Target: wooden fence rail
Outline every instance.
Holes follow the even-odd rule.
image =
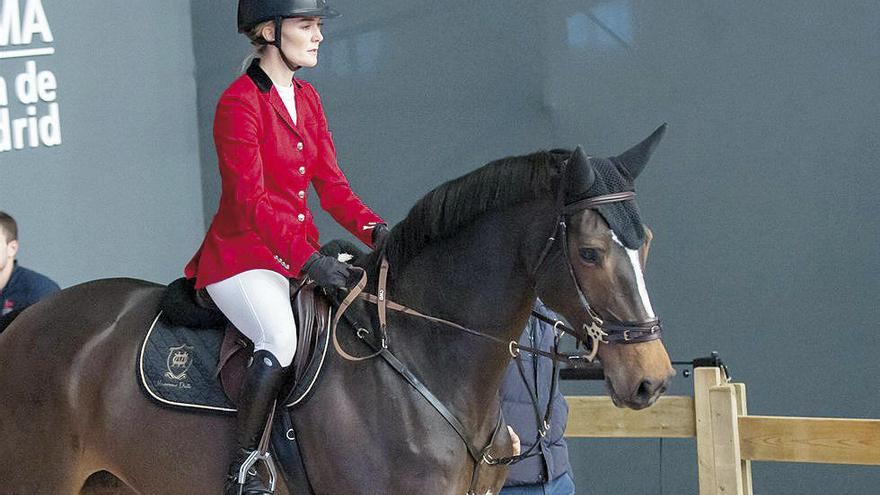
[[[608,397],[567,396],[570,410],[566,436],[585,438],[696,438],[700,495],[752,495],[750,461],[772,461],[871,465],[880,466],[880,419],[816,418],[765,416],[751,416],[747,414],[745,385],[741,383],[728,383],[721,369],[716,367],[699,367],[694,370],[694,396],[665,396],[649,408],[639,411],[616,408]]]

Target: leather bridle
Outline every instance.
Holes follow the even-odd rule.
[[[569,253],[567,238],[567,218],[573,214],[586,209],[594,209],[601,205],[631,200],[635,198],[635,191],[625,191],[590,197],[565,203],[565,172],[569,161],[564,161],[560,173],[561,178],[556,200],[557,214],[554,230],[548,238],[531,274],[533,279],[537,279],[537,274],[558,237],[562,245],[565,260],[570,278],[577,292],[581,306],[586,315],[587,323],[582,324],[583,334],[561,324],[559,329],[574,336],[585,344],[591,342],[590,352],[579,357],[592,363],[598,353],[599,344],[634,344],[660,339],[662,330],[660,320],[656,318],[637,322],[619,321],[610,323],[602,319],[591,307],[577,279]],[[545,322],[556,325],[555,322],[533,311],[532,314]]]

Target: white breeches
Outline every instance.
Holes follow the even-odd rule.
[[[279,273],[270,270],[258,269],[243,272],[216,283],[207,285],[206,288],[214,302],[224,314],[243,334],[253,341],[256,350],[265,350],[271,352],[283,367],[292,364],[297,342],[295,323],[290,301],[290,284],[288,279]]]

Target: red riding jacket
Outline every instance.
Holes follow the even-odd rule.
[[[251,269],[270,269],[289,277],[298,277],[305,260],[319,248],[319,236],[307,203],[308,184],[312,181],[322,206],[344,227],[370,246],[373,228],[384,221],[367,207],[354,193],[337,164],[335,150],[318,94],[309,83],[294,78],[297,121],[295,125],[269,77],[254,60],[246,73],[233,82],[220,98],[214,122],[214,136],[222,182],[222,192],[219,206],[201,246],[185,269],[185,277],[196,278],[196,289]]]

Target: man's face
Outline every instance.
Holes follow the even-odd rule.
[[[18,249],[18,240],[8,240],[7,234],[4,228],[0,228],[0,271],[7,269],[7,265],[12,265]]]

